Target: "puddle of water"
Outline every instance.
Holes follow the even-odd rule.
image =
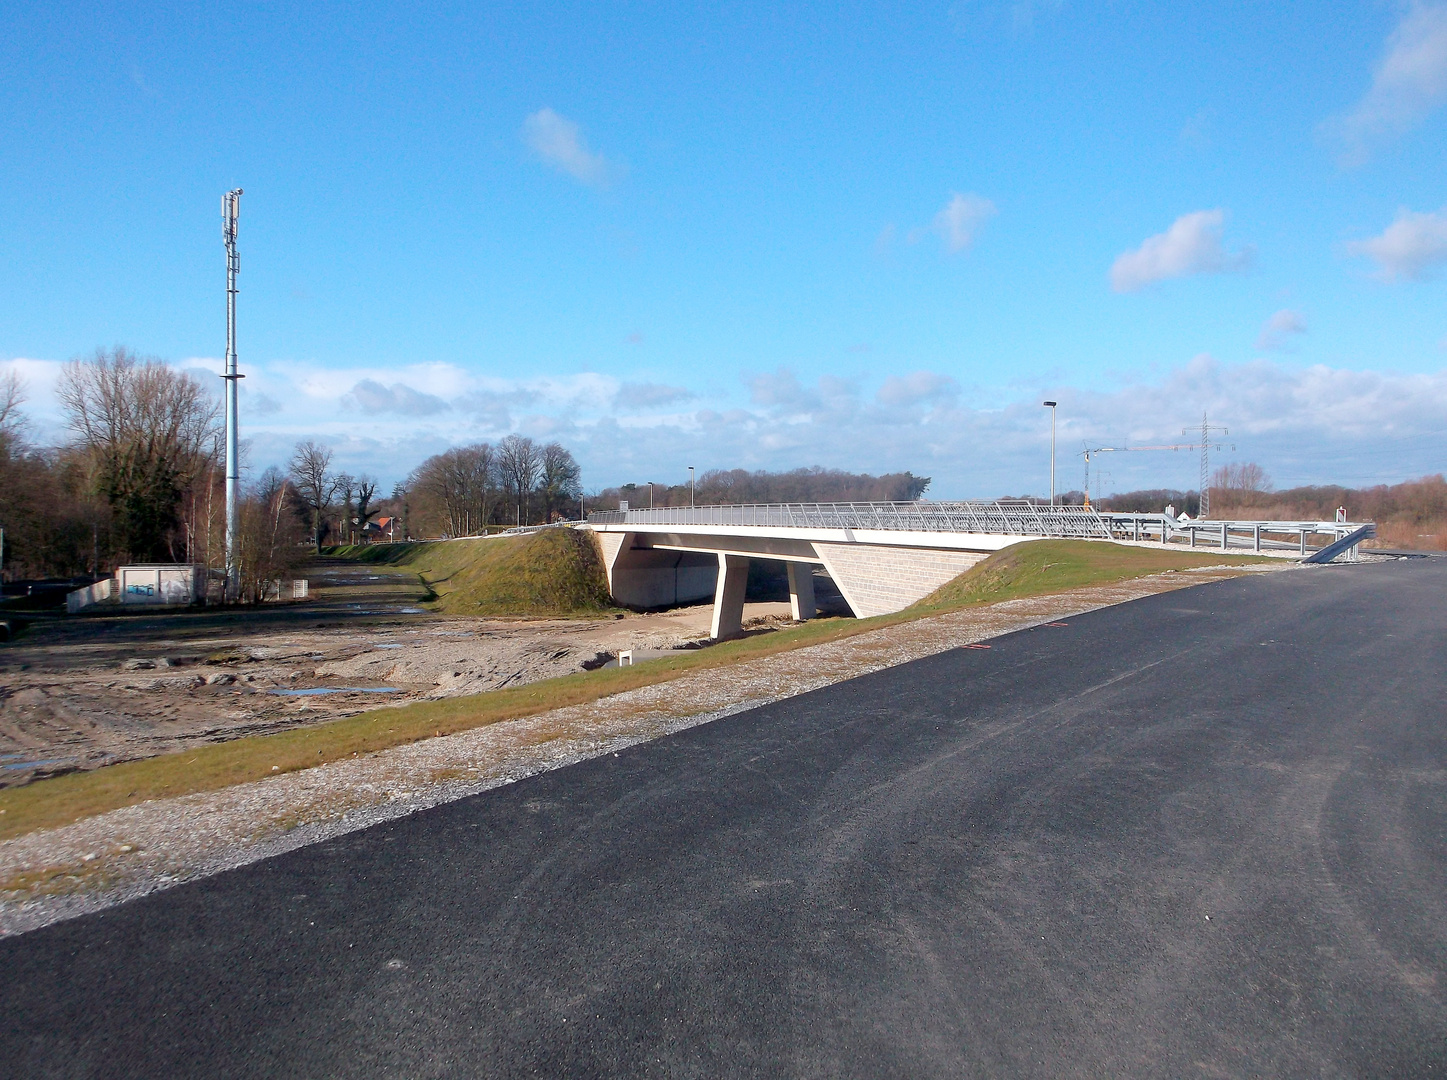
[[[283,696],[317,696],[341,693],[387,693],[402,692],[399,688],[375,687],[346,687],[325,688],[273,689],[266,692]]]
[[[374,645],[374,649],[398,649],[403,647],[402,643],[382,643]]]
[[[424,609],[413,607],[403,607],[395,609],[398,613],[413,614],[417,614],[426,613]]]

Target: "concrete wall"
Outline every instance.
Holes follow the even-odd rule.
[[[659,608],[711,599],[715,594],[719,564],[717,555],[712,552],[686,552],[635,547],[633,534],[598,534],[608,578],[610,593],[616,602],[632,608]]]
[[[91,585],[71,592],[67,594],[67,610],[71,615],[85,608],[109,599],[115,594],[115,578],[104,578]]]
[[[204,595],[205,568],[186,564],[156,564],[119,567],[116,574],[120,602],[125,605],[184,605],[194,603]]]
[[[988,556],[984,553],[858,544],[835,544],[816,541],[814,545],[829,574],[858,618],[893,613],[913,604]]]

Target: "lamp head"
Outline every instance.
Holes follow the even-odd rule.
[[[1048,400],[1042,402],[1042,406],[1053,408],[1057,406],[1057,402],[1055,401]]]

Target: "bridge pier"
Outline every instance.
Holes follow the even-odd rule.
[[[786,564],[787,569],[792,618],[796,621],[803,621],[813,618],[817,613],[812,564],[790,562]]]
[[[719,564],[711,631],[711,635],[716,641],[742,636],[742,615],[750,560],[746,557],[719,552],[718,557]]]

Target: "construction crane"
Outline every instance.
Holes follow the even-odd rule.
[[[1091,508],[1090,495],[1089,491],[1091,459],[1093,455],[1112,452],[1157,451],[1194,451],[1203,449],[1201,444],[1175,444],[1173,445],[1105,447],[1087,448],[1080,452],[1084,455],[1085,469],[1085,478],[1084,491],[1086,508]],[[1222,449],[1222,444],[1215,444],[1214,448],[1218,450]]]

